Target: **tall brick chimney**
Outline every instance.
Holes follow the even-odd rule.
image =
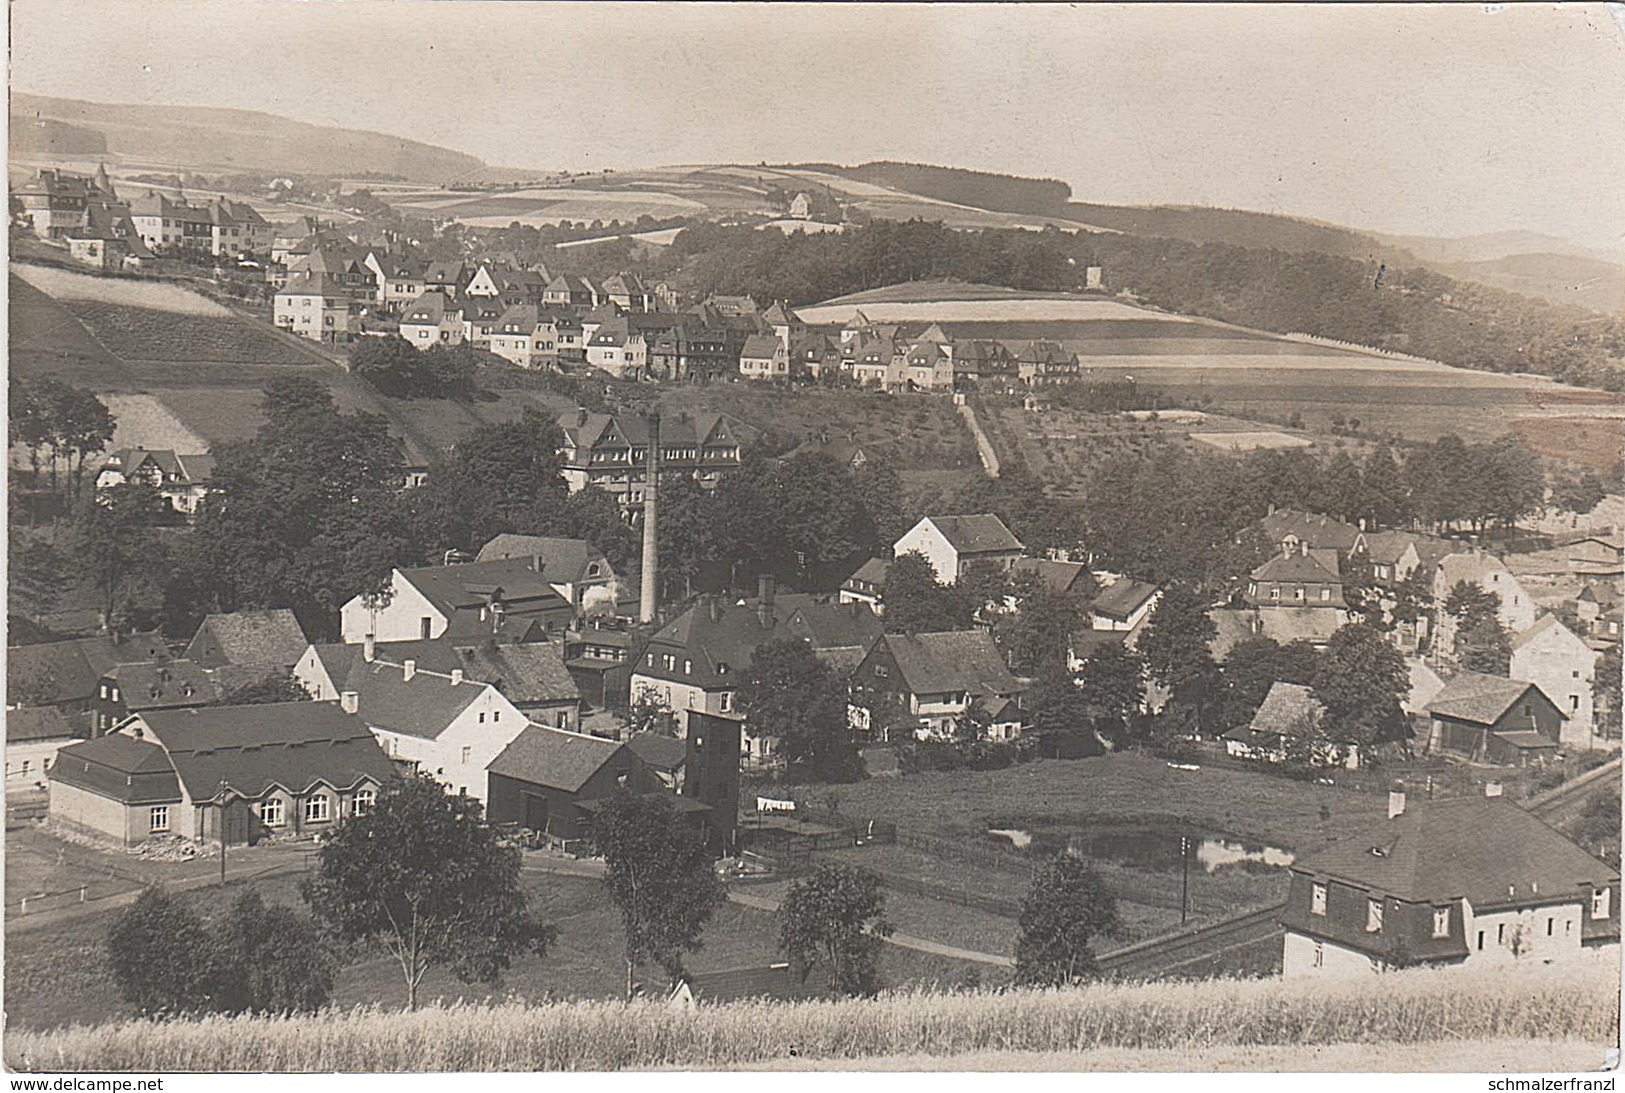
[[[655,620],[658,604],[658,546],[657,483],[659,467],[659,414],[650,414],[648,421],[647,461],[646,480],[644,486],[644,512],[639,619],[640,623],[651,624]]]

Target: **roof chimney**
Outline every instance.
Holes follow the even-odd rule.
[[[1500,798],[1503,794],[1503,784],[1498,781],[1490,781],[1485,784],[1484,789],[1484,794],[1486,798]]]
[[[413,679],[416,673],[416,660],[409,658],[404,660],[403,665],[403,681],[409,681]]]
[[[543,572],[543,559],[541,553],[533,553],[531,556],[531,567],[534,572],[539,573]]]
[[[459,685],[464,682],[464,671],[461,667],[452,669],[450,674],[451,678],[451,682],[453,686]]]
[[[1389,795],[1388,810],[1388,818],[1393,819],[1399,817],[1405,812],[1406,800],[1403,783],[1396,781],[1391,788]]]
[[[341,693],[340,698],[341,709],[348,714],[356,714],[358,711],[358,692],[351,690],[346,690]]]
[[[774,622],[775,579],[771,574],[761,574],[758,581],[758,596],[757,613],[759,621],[764,628],[770,628]]]
[[[365,662],[372,663],[376,657],[376,640],[374,634],[369,633],[364,636],[363,643],[363,658]]]

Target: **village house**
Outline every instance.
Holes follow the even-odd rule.
[[[532,561],[534,569],[546,578],[556,592],[582,614],[614,611],[625,590],[606,556],[589,540],[506,533],[498,535],[482,546],[476,557],[477,563],[518,559]]]
[[[189,252],[200,254],[212,253],[214,228],[209,210],[149,189],[146,193],[133,199],[128,206],[131,219],[146,246],[159,255]]]
[[[110,731],[134,713],[204,706],[219,696],[216,684],[205,669],[187,660],[166,658],[151,661],[119,663],[105,671],[98,682],[95,709],[95,730],[98,734]]]
[[[1605,744],[1595,731],[1593,686],[1598,653],[1553,615],[1547,612],[1529,629],[1513,638],[1509,672],[1512,679],[1531,682],[1565,713],[1559,743],[1566,748],[1595,748]]]
[[[599,288],[586,278],[567,274],[558,274],[545,287],[542,299],[543,304],[548,306],[584,310],[596,307],[608,300]]]
[[[634,331],[626,318],[618,316],[602,320],[587,335],[587,330],[591,323],[583,321],[586,364],[601,369],[618,378],[640,378],[646,373],[648,365],[648,341],[642,333]]]
[[[460,313],[463,330],[463,341],[477,348],[489,349],[493,335],[500,327],[504,315],[508,310],[508,306],[500,297],[465,295],[460,302]]]
[[[21,217],[38,237],[45,239],[62,239],[70,231],[86,229],[87,210],[94,207],[117,208],[127,215],[127,207],[121,206],[103,164],[94,176],[84,175],[58,169],[41,169],[28,181],[12,190],[12,197],[21,210]]]
[[[1229,730],[1222,736],[1228,756],[1275,763],[1286,763],[1303,737],[1319,733],[1326,711],[1308,686],[1280,681],[1273,683],[1264,700],[1249,723]],[[1359,766],[1359,749],[1353,744],[1326,741],[1315,745],[1307,756],[1312,763],[1321,766],[1341,765],[1352,770]]]
[[[374,299],[379,308],[387,314],[399,314],[422,296],[426,290],[424,278],[425,264],[421,261],[370,251],[366,263],[373,272],[377,287]]]
[[[169,449],[155,450],[127,448],[113,452],[97,471],[95,485],[98,492],[131,482],[147,485],[157,490],[175,511],[190,515],[196,515],[209,490],[216,459],[209,453],[181,454]]]
[[[1578,620],[1586,625],[1590,641],[1599,648],[1619,644],[1621,640],[1622,598],[1618,581],[1589,581],[1575,599],[1575,609]]]
[[[994,514],[924,517],[894,543],[894,556],[918,552],[931,564],[941,584],[957,583],[972,565],[987,565],[1001,572],[1009,572],[1017,559],[1023,556],[1025,547]]]
[[[82,224],[60,228],[57,236],[67,244],[71,256],[77,261],[102,271],[118,271],[135,268],[155,255],[142,239],[124,206],[92,203],[87,206]]]
[[[1565,713],[1534,683],[1463,671],[1451,678],[1423,709],[1430,719],[1427,749],[1430,754],[1447,753],[1479,763],[1524,766],[1543,762],[1557,755]]]
[[[210,229],[209,253],[217,257],[237,258],[268,255],[273,241],[274,229],[250,204],[218,197],[208,201],[203,209],[208,219]]]
[[[1283,974],[1286,978],[1359,977],[1402,967],[1510,965],[1518,962],[1571,963],[1590,958],[1619,960],[1618,870],[1595,859],[1527,811],[1499,797],[1458,797],[1406,805],[1404,792],[1391,793],[1388,819],[1337,841],[1327,851],[1295,861],[1284,915]]]
[[[1090,607],[1091,628],[1095,630],[1128,633],[1137,631],[1155,608],[1161,597],[1161,592],[1157,585],[1124,577],[1120,577],[1096,596]]]
[[[5,791],[8,798],[15,800],[21,795],[45,788],[47,782],[47,774],[61,748],[91,736],[91,715],[87,713],[65,713],[52,706],[9,709],[5,715]]]
[[[263,609],[206,615],[181,656],[207,670],[227,665],[266,674],[290,672],[311,644],[293,612],[287,609]]]
[[[466,266],[461,261],[451,260],[431,260],[425,267],[423,276],[424,292],[438,292],[446,301],[453,302],[457,301],[468,278]]]
[[[607,491],[627,510],[641,504],[647,472],[649,420],[639,415],[594,413],[584,410],[561,415],[558,421],[564,435],[561,471],[572,493],[592,484]],[[702,413],[670,416],[660,420],[660,463],[662,474],[690,473],[702,489],[713,490],[723,474],[740,466],[740,440],[733,422],[722,414]]]
[[[956,387],[973,386],[1006,386],[1017,377],[1016,357],[1001,343],[987,338],[956,341],[952,361]]]
[[[417,349],[425,349],[432,345],[458,345],[464,340],[464,328],[461,309],[452,307],[443,291],[426,291],[406,306],[399,323],[399,335]]]
[[[1361,533],[1359,528],[1331,517],[1290,509],[1277,509],[1261,519],[1258,526],[1268,542],[1279,547],[1283,555],[1306,554],[1312,550],[1334,551],[1341,557],[1345,557],[1355,549]]]
[[[1555,545],[1563,550],[1569,574],[1585,577],[1620,577],[1625,571],[1625,537],[1617,527],[1590,529],[1561,536]]]
[[[779,380],[788,379],[790,375],[790,364],[787,347],[776,336],[769,334],[756,334],[747,338],[741,348],[738,367],[741,378],[760,380]]]
[[[552,575],[536,570],[537,558],[530,557],[393,570],[389,590],[382,596],[357,595],[341,607],[341,637],[346,643],[359,644],[369,635],[379,642],[432,639],[447,635],[453,639],[476,639],[499,634],[507,623],[536,622],[547,634],[563,630],[575,617],[575,607],[553,587]]]
[[[331,274],[309,271],[289,275],[286,285],[275,293],[273,304],[273,319],[277,327],[298,336],[324,343],[347,343],[361,331],[359,308],[348,287]]]
[[[1379,586],[1392,587],[1405,582],[1422,564],[1422,557],[1417,548],[1417,536],[1402,531],[1362,532],[1358,533],[1350,554],[1365,558],[1370,565],[1372,578]]]
[[[338,707],[363,722],[390,758],[409,763],[454,791],[484,801],[487,793],[486,766],[529,724],[524,714],[492,684],[468,679],[460,667],[444,673],[419,668],[411,657],[396,665],[377,657],[353,667],[346,677],[346,689],[339,693]]]
[[[1016,373],[1019,379],[1031,387],[1047,386],[1073,382],[1080,375],[1080,362],[1077,354],[1068,351],[1057,342],[1040,339],[1030,342],[1015,354]]]
[[[956,383],[952,342],[940,343],[929,339],[921,338],[894,356],[887,373],[886,384],[889,389],[923,390],[951,390]]]
[[[656,310],[657,304],[655,294],[645,285],[636,273],[622,272],[607,278],[601,286],[601,294],[622,311],[637,312],[647,312]]]
[[[841,583],[838,593],[839,603],[854,603],[867,605],[878,614],[884,614],[883,595],[884,588],[891,564],[889,560],[878,558],[870,558]]]
[[[840,352],[827,336],[820,333],[802,333],[792,337],[789,349],[789,365],[792,375],[806,375],[814,379],[840,374],[841,361]]]
[[[1500,601],[1498,617],[1509,633],[1516,634],[1526,631],[1534,624],[1536,607],[1533,598],[1501,560],[1491,554],[1476,549],[1470,552],[1449,554],[1440,561],[1435,574],[1432,591],[1436,610],[1433,648],[1436,654],[1449,658],[1453,656],[1458,621],[1444,607],[1455,585],[1466,582],[1496,595]]]
[[[343,817],[367,810],[395,771],[366,728],[331,705],[299,702],[145,712],[125,723],[116,733],[62,748],[50,773],[49,814],[53,822],[127,847],[155,837],[175,836],[207,842],[255,843],[268,834],[311,834],[331,830]]]
[[[119,663],[157,660],[169,656],[161,635],[154,631],[130,634],[112,633],[45,643],[11,646],[6,651],[7,690],[6,707],[9,712],[23,708],[52,707],[64,713],[91,712],[97,704],[102,678]]]
[[[1323,649],[1333,634],[1350,620],[1334,548],[1299,547],[1300,553],[1277,555],[1252,572],[1243,598],[1245,610],[1227,613],[1243,621],[1251,636],[1265,636],[1282,644],[1301,639]],[[1221,612],[1213,612],[1216,624]]]
[[[877,641],[853,674],[853,703],[863,711],[857,716],[861,728],[884,736],[896,726],[873,723],[888,708],[905,715],[918,739],[952,739],[957,725],[973,704],[980,702],[991,711],[1024,693],[1028,686],[1011,674],[1000,651],[986,631],[974,630],[912,634],[885,634]]]

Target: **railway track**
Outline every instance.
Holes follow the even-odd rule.
[[[1576,818],[1595,794],[1620,786],[1622,759],[1617,757],[1603,765],[1530,800],[1526,806],[1529,811],[1548,824],[1556,826]]]
[[[1212,961],[1239,950],[1272,943],[1278,946],[1282,931],[1280,924],[1285,905],[1273,905],[1204,926],[1140,942],[1101,954],[1096,961],[1102,973],[1123,978],[1153,978],[1177,975],[1187,971],[1208,971]]]

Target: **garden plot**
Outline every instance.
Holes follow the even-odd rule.
[[[12,268],[15,273],[34,287],[59,300],[73,304],[86,301],[181,315],[221,318],[234,318],[228,309],[190,290],[174,284],[91,276],[53,268],[15,263]]]

